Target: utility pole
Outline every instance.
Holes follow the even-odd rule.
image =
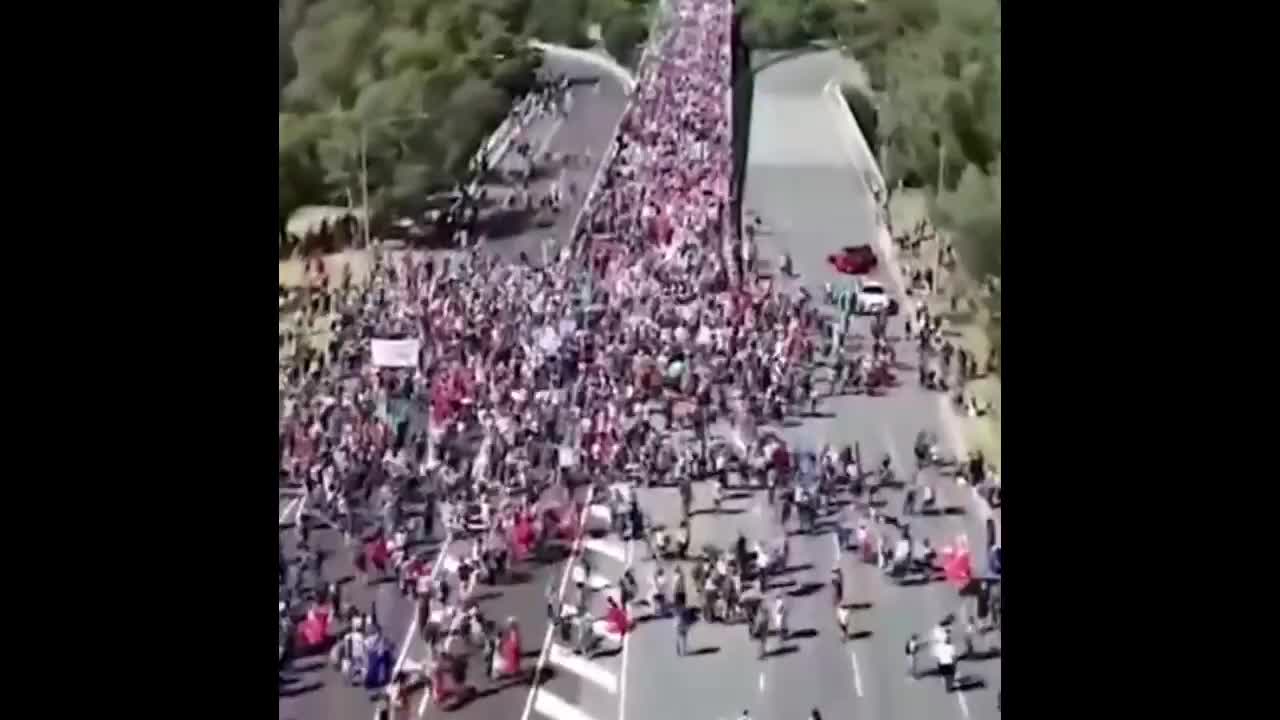
[[[362,217],[361,222],[363,229],[364,247],[369,249],[370,241],[369,188],[367,154],[367,124],[362,121],[360,132],[360,153],[362,197]]]
[[[937,191],[939,193],[943,192],[945,188],[944,183],[944,174],[946,154],[946,148],[945,141],[940,138],[939,143],[939,161],[938,168]]]
[[[394,115],[372,120],[357,118],[360,126],[360,145],[359,152],[361,193],[362,197],[362,220],[364,244],[367,249],[371,244],[369,200],[368,149],[368,127],[373,122],[390,122],[407,119],[430,119],[430,113],[417,113],[404,115]]]

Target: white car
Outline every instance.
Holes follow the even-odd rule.
[[[893,302],[884,286],[876,281],[863,280],[854,284],[854,312],[858,314],[874,314],[884,310],[892,310]]]

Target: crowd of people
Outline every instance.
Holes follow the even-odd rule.
[[[406,676],[386,663],[393,649],[379,628],[376,607],[356,607],[326,573],[312,534],[318,526],[333,530],[367,583],[390,577],[416,609],[428,656],[424,670],[431,695],[440,703],[467,691],[468,648],[484,648],[485,673],[496,682],[521,674],[519,627],[485,618],[471,598],[477,583],[494,582],[517,564],[582,536],[582,486],[594,486],[588,497],[613,500],[618,529],[648,542],[654,564],[645,595],[628,567],[613,593],[593,595],[588,583],[578,582],[578,614],[566,618],[557,596],[547,598],[552,619],[578,627],[578,650],[589,652],[594,616],[601,613],[611,631],[628,632],[632,605],[646,599],[657,614],[675,616],[678,653],[685,654],[693,607],[708,621],[744,621],[765,654],[770,628],[787,638],[787,604],[779,593],[770,597],[769,577],[786,566],[786,540],[706,551],[687,573],[678,562],[696,555],[689,519],[693,482],[710,475],[719,499],[732,482],[766,488],[784,527],[793,515],[802,529],[812,530],[839,491],[872,496],[878,487],[848,447],[806,456],[756,427],[814,411],[824,384],[830,394],[846,390],[837,369],[884,351],[887,316],[871,319],[881,341],[868,353],[832,326],[850,319],[831,318],[805,293],[780,293],[750,272],[754,240],[740,236],[731,214],[730,4],[699,0],[673,0],[669,28],[639,70],[637,84],[605,160],[606,169],[571,243],[545,262],[505,264],[475,245],[452,258],[376,253],[368,283],[325,283],[307,309],[337,314],[330,345],[308,355],[292,355],[282,368],[281,481],[301,492],[294,534],[280,550],[282,668],[290,659],[285,647],[324,648],[345,677],[376,690],[387,709],[402,705]],[[649,522],[630,487],[655,483],[675,484],[684,498],[685,521],[670,531]],[[414,339],[420,344],[417,367],[377,367],[369,350],[372,339]],[[710,441],[708,427],[719,418],[739,429],[737,445]],[[440,534],[468,548],[450,564],[435,554]],[[878,527],[866,523],[845,530],[864,545]],[[450,653],[459,636],[468,647]]]

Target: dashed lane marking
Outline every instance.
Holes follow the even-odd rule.
[[[575,674],[603,689],[610,694],[617,694],[618,680],[616,675],[585,657],[574,653],[560,644],[553,644],[550,651],[549,662],[559,667]]]
[[[572,704],[560,698],[546,688],[539,688],[533,706],[533,711],[552,720],[596,720],[578,709]]]

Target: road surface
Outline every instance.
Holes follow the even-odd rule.
[[[1000,659],[989,650],[999,646],[999,633],[982,638],[983,659],[962,660],[959,673],[976,685],[962,692],[946,692],[940,679],[926,674],[933,667],[927,651],[921,653],[922,678],[907,678],[904,644],[913,632],[924,637],[933,625],[960,606],[954,590],[944,584],[904,587],[887,582],[879,571],[838,548],[831,533],[792,536],[789,571],[775,584],[771,596],[786,595],[794,637],[760,661],[743,625],[696,625],[689,635],[690,657],[676,657],[674,620],[644,621],[617,652],[557,666],[557,675],[536,694],[531,716],[553,720],[728,720],[748,711],[754,720],[805,718],[815,706],[827,717],[984,720],[998,717],[994,692],[1000,685]],[[772,267],[783,250],[791,252],[799,281],[820,297],[821,284],[843,280],[826,263],[825,256],[840,245],[873,243],[874,215],[859,171],[844,151],[838,123],[844,121],[822,92],[829,77],[845,71],[833,54],[818,54],[780,62],[758,76],[744,206],[763,215],[769,232],[761,237],[761,255]],[[796,447],[816,449],[824,443],[860,445],[865,462],[877,462],[886,452],[901,475],[909,466],[915,433],[924,428],[943,438],[938,397],[915,386],[913,372],[904,372],[904,386],[881,398],[845,397],[825,401],[825,416],[774,429]],[[740,532],[751,542],[779,537],[781,526],[760,491],[738,491],[718,516],[710,512],[710,489],[700,482],[695,489],[692,547],[730,545]],[[912,521],[914,533],[940,546],[964,532],[979,549],[984,536],[967,489],[948,482],[936,482],[944,515]],[[631,564],[646,596],[651,565],[643,546],[609,537],[596,544],[591,557],[607,581],[615,581],[624,566]],[[679,520],[679,500],[675,489],[641,489],[638,497],[651,521],[673,527]],[[837,636],[832,595],[827,583],[833,566],[841,566],[845,579],[844,603],[853,606],[852,639],[842,643]],[[887,491],[885,511],[895,515],[901,504],[901,492]],[[981,552],[975,554],[976,571],[985,570]],[[900,343],[899,352],[905,359],[913,354]]]
[[[601,70],[601,66],[573,56],[562,55],[552,50],[544,54],[544,68],[552,74],[563,75],[576,80],[571,89],[571,110],[566,118],[548,117],[536,119],[523,136],[532,146],[537,156],[546,151],[558,155],[589,156],[589,160],[549,168],[529,185],[534,196],[545,196],[553,182],[562,182],[563,206],[551,225],[539,227],[526,222],[509,228],[515,232],[493,235],[488,246],[505,260],[514,261],[524,251],[534,263],[541,263],[542,241],[551,237],[561,242],[568,238],[575,218],[599,167],[601,158],[611,139],[626,102],[625,90],[618,76]],[[496,169],[513,169],[524,164],[514,151],[504,154]],[[511,190],[495,181],[485,185],[492,197],[504,196]],[[570,182],[578,187],[577,196],[570,196],[567,190]]]
[[[839,550],[831,534],[792,536],[787,592],[792,628],[807,636],[786,644],[795,649],[759,662],[743,627],[694,626],[689,647],[704,654],[676,659],[672,620],[646,625],[630,640],[625,718],[631,720],[735,718],[746,709],[754,720],[802,718],[815,706],[827,717],[914,718],[969,720],[997,718],[996,691],[1000,686],[1000,658],[960,662],[960,672],[984,686],[948,694],[937,677],[907,678],[903,645],[914,631],[922,635],[960,603],[948,584],[902,587],[887,582],[876,569]],[[843,148],[839,115],[823,91],[828,79],[846,71],[836,53],[817,53],[782,61],[757,75],[743,206],[762,215],[767,232],[760,236],[760,257],[773,269],[783,250],[790,252],[800,281],[818,298],[825,282],[847,282],[826,263],[827,254],[849,244],[873,244],[874,213],[858,169]],[[914,372],[903,372],[904,385],[882,397],[848,396],[826,400],[821,408],[828,416],[776,430],[794,446],[817,450],[823,443],[860,445],[864,462],[875,462],[888,452],[900,476],[909,466],[915,434],[923,428],[944,439],[938,396],[916,387]],[[693,548],[709,541],[724,546],[740,532],[750,541],[778,537],[778,522],[758,491],[727,504],[723,516],[700,515],[694,519]],[[939,547],[963,531],[975,545],[975,571],[984,572],[982,526],[970,501],[970,491],[951,482],[938,482],[940,503],[949,513],[912,522],[914,533]],[[828,578],[837,563],[845,572],[845,603],[856,603],[852,623],[858,639],[842,644],[838,639]],[[678,501],[672,489],[642,493],[647,511],[669,525],[678,518]],[[901,492],[889,491],[885,511],[895,515],[901,505]],[[915,352],[900,341],[898,356],[911,360]],[[708,507],[707,488],[700,488],[696,506]],[[999,647],[998,633],[984,637],[984,645]],[[922,652],[921,667],[928,670],[933,662]],[[891,326],[901,335],[901,318]],[[890,278],[877,277],[892,289]]]
[[[627,100],[620,79],[600,69],[600,65],[548,51],[545,64],[550,71],[574,77],[600,80],[578,84],[573,90],[574,100],[570,113],[562,120],[543,118],[530,125],[527,137],[536,149],[579,155],[589,151],[592,161],[564,170],[580,189],[577,198],[565,197],[565,206],[552,227],[526,229],[491,242],[489,247],[509,261],[525,251],[536,262],[540,261],[542,239],[551,237],[565,241]],[[283,720],[349,720],[373,716],[367,691],[349,687],[327,667],[326,658],[305,658],[292,663],[280,687],[279,717]],[[528,651],[538,650],[547,627],[542,592],[549,581],[561,579],[560,568],[532,563],[519,569],[516,584],[490,588],[480,585],[475,596],[486,615],[501,621],[513,616],[520,622]],[[414,619],[414,607],[389,583],[371,587],[349,580],[341,584],[345,599],[364,609],[376,605],[378,618],[387,635],[395,642],[402,666],[412,667],[426,656]],[[449,715],[456,717],[494,717],[519,718],[528,698],[528,684],[496,689],[481,682],[482,695]],[[330,581],[355,577],[349,551],[343,550],[340,534],[324,528],[313,531],[312,543],[324,551],[323,575]],[[287,558],[295,558],[293,529],[298,511],[296,493],[281,492],[279,520]],[[414,697],[412,718],[440,713],[436,708],[419,705]],[[458,558],[469,547],[457,541],[448,543],[447,552]],[[426,420],[419,413],[412,417],[410,435]],[[500,159],[499,166],[514,166],[510,154]],[[471,677],[476,680],[480,674],[477,662],[471,669]],[[426,546],[436,552],[442,538]]]

